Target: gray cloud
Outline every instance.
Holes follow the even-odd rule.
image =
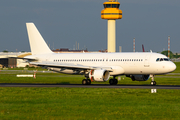
[[[1,1],[0,8],[0,40],[4,42],[0,46],[0,51],[7,49],[10,51],[14,51],[18,48],[18,51],[30,51],[29,46],[25,23],[28,22],[34,22],[37,27],[46,41],[50,44],[55,48],[68,48],[73,49],[73,45],[75,45],[76,41],[79,42],[81,50],[86,47],[90,50],[99,50],[106,49],[107,39],[107,20],[101,20],[101,11],[103,8],[103,3],[107,0],[29,0],[7,0],[5,1]],[[180,42],[179,37],[180,21],[179,23],[180,16],[177,15],[177,11],[180,11],[179,3],[180,1],[176,0],[169,1],[167,0],[118,0],[121,4],[120,8],[123,12],[123,18],[116,21],[117,48],[122,45],[122,51],[133,51],[133,47],[132,41],[135,36],[136,40],[136,51],[142,51],[141,46],[143,43],[147,52],[151,49],[154,51],[162,51],[163,49],[167,49],[167,38],[169,34],[171,37],[171,47],[172,51],[176,52],[180,52],[179,46]]]

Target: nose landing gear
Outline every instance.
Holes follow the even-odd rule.
[[[149,83],[153,86],[157,85],[156,84],[156,81],[154,81],[154,75],[150,75],[151,79],[151,83]]]

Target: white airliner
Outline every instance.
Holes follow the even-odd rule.
[[[157,53],[147,52],[133,53],[129,52],[119,53],[55,53],[50,50],[46,43],[37,29],[33,23],[26,23],[29,40],[32,55],[26,57],[23,59],[27,59],[29,63],[35,65],[43,67],[50,70],[62,73],[71,74],[83,74],[87,78],[82,80],[82,84],[90,84],[94,81],[104,82],[108,80],[111,75],[113,78],[109,80],[110,85],[115,85],[119,82],[114,78],[120,75],[125,75],[130,78],[134,81],[147,81],[151,76],[152,82],[151,80],[151,85],[156,85],[156,82],[154,80],[154,75],[170,73],[176,69],[176,65],[172,62],[164,55]]]

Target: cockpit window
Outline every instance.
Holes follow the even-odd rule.
[[[157,62],[162,61],[170,61],[170,59],[168,58],[157,58],[156,60]]]
[[[166,58],[164,58],[164,61],[170,61],[170,59]]]

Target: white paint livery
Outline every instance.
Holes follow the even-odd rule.
[[[121,75],[125,75],[132,78],[132,80],[137,80],[139,81],[146,80],[150,77],[149,76],[153,79],[152,80],[151,84],[154,85],[156,84],[154,80],[154,75],[161,74],[165,74],[173,71],[176,69],[176,65],[172,62],[165,56],[161,54],[157,53],[149,53],[145,52],[139,53],[128,52],[120,53],[53,53],[49,48],[45,42],[41,35],[33,23],[26,23],[32,55],[31,56],[27,56],[26,59],[36,59],[36,61],[30,61],[30,64],[32,64],[46,68],[55,71],[70,74],[84,74],[86,78],[81,82],[84,84],[91,84],[91,81],[106,81],[109,79],[109,75],[113,76],[113,79],[110,79],[110,84],[117,84],[117,79],[115,79],[115,77]]]
[[[28,23],[26,24],[28,29],[27,29],[29,40],[31,51],[33,55],[38,54],[43,54],[52,53],[52,52],[49,48],[45,42],[43,38],[33,23]]]

